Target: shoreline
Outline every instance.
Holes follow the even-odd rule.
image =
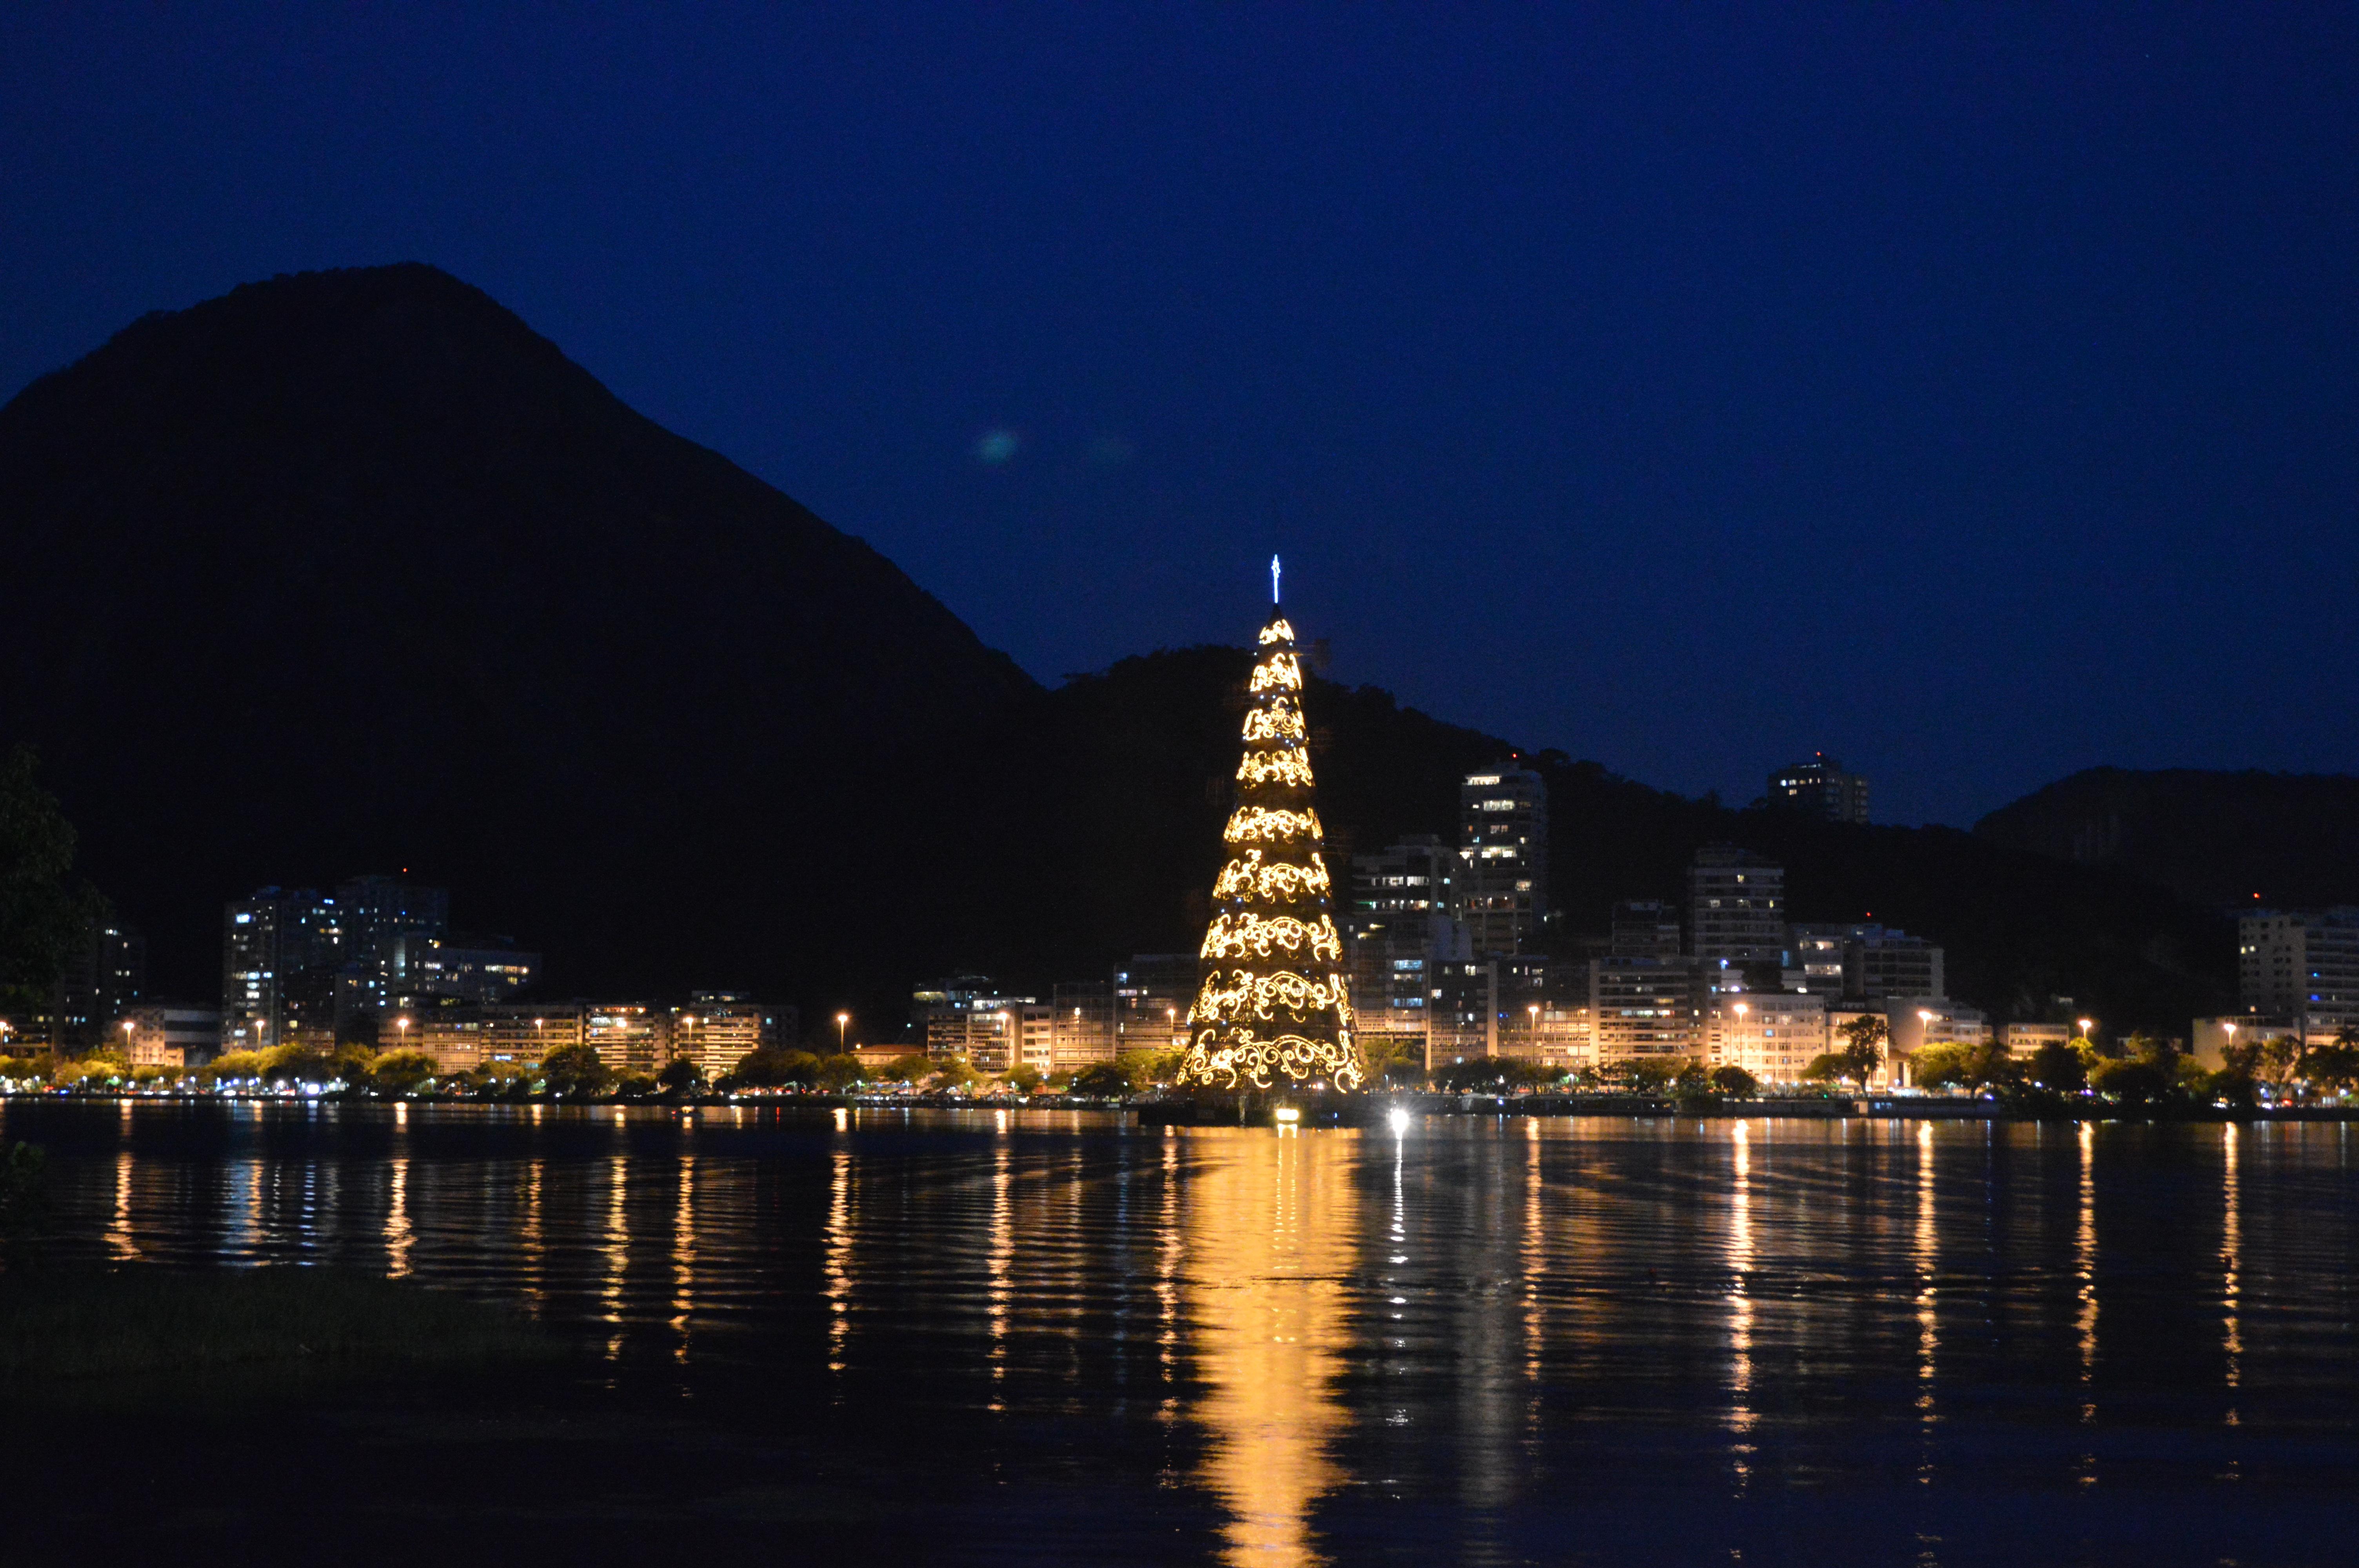
[[[1495,1095],[1408,1090],[1370,1094],[1303,1119],[1303,1125],[1357,1125],[1397,1108],[1416,1116],[1728,1119],[2228,1122],[2359,1122],[2359,1106],[2253,1106],[2135,1105],[2089,1101],[2024,1107],[1982,1098],[1875,1095],[1680,1100],[1672,1097],[1549,1094]],[[386,1108],[604,1109],[679,1112],[780,1108],[813,1109],[1110,1112],[1136,1118],[1144,1125],[1234,1124],[1169,1114],[1170,1102],[1067,1096],[1005,1097],[812,1094],[688,1098],[479,1099],[435,1095],[390,1098],[338,1094],[171,1093],[147,1094],[0,1091],[0,1103],[71,1103],[126,1107],[142,1104],[303,1105]],[[1266,1107],[1252,1117],[1253,1125],[1271,1125]]]

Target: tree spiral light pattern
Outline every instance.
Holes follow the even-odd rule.
[[[1324,859],[1300,698],[1304,679],[1290,625],[1276,611],[1258,638],[1257,659],[1246,688],[1252,704],[1243,725],[1244,753],[1237,773],[1236,804],[1222,837],[1232,852],[1214,884],[1215,908],[1201,951],[1202,982],[1190,1018],[1191,1043],[1179,1075],[1181,1085],[1229,1089],[1267,1089],[1283,1084],[1322,1083],[1345,1091],[1363,1087],[1364,1077],[1342,963],[1342,941],[1331,914],[1331,881]]]

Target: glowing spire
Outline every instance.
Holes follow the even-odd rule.
[[[1179,1074],[1180,1083],[1220,1088],[1272,1088],[1283,1083],[1320,1082],[1345,1091],[1361,1087],[1364,1079],[1343,964],[1343,944],[1332,915],[1332,883],[1324,860],[1302,704],[1306,683],[1291,627],[1275,611],[1259,634],[1257,656],[1247,685],[1234,809],[1223,834],[1228,859],[1214,885],[1214,910],[1202,946],[1200,992],[1190,1017],[1191,1045]],[[1274,604],[1279,587],[1280,562],[1271,562]]]

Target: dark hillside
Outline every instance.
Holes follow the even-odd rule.
[[[1552,903],[1564,914],[1558,945],[1571,954],[1581,935],[1603,932],[1615,899],[1649,896],[1684,902],[1685,867],[1701,844],[1737,842],[1785,863],[1796,920],[1879,920],[1945,943],[1953,993],[2005,1020],[2055,1016],[2060,994],[2116,1025],[2185,1033],[2189,1017],[2230,1005],[2234,982],[2234,931],[2223,918],[2114,871],[2062,864],[1946,828],[1854,827],[1686,799],[1547,751],[1528,760],[1549,778],[1553,846]],[[1198,648],[1128,660],[1049,694],[1050,783],[1038,796],[1053,818],[1041,841],[1056,845],[1037,865],[1051,881],[1025,900],[1038,945],[1006,958],[1011,971],[1039,980],[1101,968],[1129,951],[1192,947],[1200,932],[1237,752],[1242,681],[1251,660],[1243,649]],[[1508,743],[1399,707],[1388,692],[1312,680],[1305,698],[1332,864],[1345,877],[1350,855],[1414,831],[1456,836],[1458,777],[1516,754]]]
[[[1035,697],[1038,688],[886,560],[720,457],[645,420],[487,296],[430,267],[408,265],[284,277],[138,324],[0,408],[0,530],[9,542],[9,632],[0,649],[0,726],[41,747],[47,772],[84,835],[87,871],[153,938],[163,987],[200,996],[216,985],[219,901],[265,881],[308,882],[398,868],[454,887],[458,918],[548,948],[563,990],[720,983],[828,993],[949,947],[980,895],[962,883],[956,735]]]
[[[1993,812],[1975,825],[1974,835],[1985,841],[2081,864],[2108,866],[2171,889],[2191,902],[2219,909],[2261,904],[2297,908],[2359,903],[2359,777],[2242,772],[2097,770],[2079,773]]]

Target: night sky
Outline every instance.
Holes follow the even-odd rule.
[[[1278,548],[1299,629],[1332,639],[1337,678],[1382,684],[1430,711],[1683,791],[1750,800],[1769,766],[1824,747],[1874,778],[1880,819],[1959,823],[2088,764],[2359,771],[2359,7],[2071,10],[1905,5],[1759,10],[984,6],[665,16],[618,8],[23,6],[0,14],[0,396],[87,351],[133,318],[279,272],[420,258],[483,286],[649,416],[723,452],[881,550],[1044,681],[1155,647],[1249,636]]]

